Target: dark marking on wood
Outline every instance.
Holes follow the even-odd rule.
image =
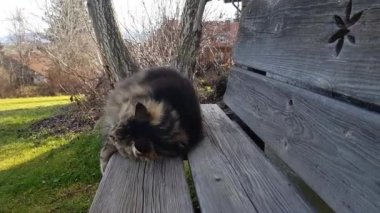
[[[328,41],[330,43],[332,43],[339,39],[340,40],[344,38],[344,36],[346,36],[350,31],[347,29],[341,29],[339,30],[330,37]]]
[[[338,41],[337,45],[336,46],[336,56],[338,56],[342,49],[344,42],[344,37],[341,37]]]
[[[159,161],[149,162],[139,162],[126,159],[115,153],[109,162],[105,173],[101,181],[89,212],[105,212],[109,213],[116,212],[160,212],[164,213],[171,212],[185,212],[192,213],[193,210],[187,184],[185,179],[182,160],[178,159],[167,159]]]
[[[217,105],[202,105],[205,124],[206,137],[189,155],[189,161],[198,197],[202,212],[206,213],[235,212],[311,212],[312,210],[298,194],[289,182],[265,157],[263,153],[236,124],[231,121]]]
[[[339,15],[334,15],[334,18],[337,26],[341,29],[346,29],[345,23],[344,22],[341,17],[337,16]]]
[[[230,77],[226,94],[224,99],[227,105],[269,145],[290,167],[294,171],[336,211],[351,212],[377,212],[380,207],[380,187],[377,183],[380,178],[380,114],[361,109],[305,90],[243,70],[235,68]],[[292,105],[288,104],[291,99]]]
[[[363,12],[363,11],[356,13],[351,19],[350,16],[352,9],[352,0],[350,0],[347,6],[345,18],[346,18],[346,22],[344,22],[342,18],[338,15],[334,15],[334,19],[336,24],[339,29],[339,30],[330,37],[328,41],[330,43],[332,43],[338,40],[338,42],[336,45],[336,55],[338,56],[341,51],[343,47],[345,35],[346,36],[347,34],[348,36],[348,40],[353,44],[355,44],[355,38],[353,35],[348,35],[348,34],[350,31],[348,28],[356,23],[360,18]]]
[[[356,39],[355,36],[348,34],[347,37],[349,41],[351,44],[355,44],[356,43]]]
[[[345,16],[346,14],[345,19],[347,23],[350,19],[352,8],[352,0],[349,0],[349,1],[346,7]]]
[[[363,13],[363,11],[361,11],[357,13],[347,22],[347,27],[349,27],[353,25],[359,20]]]

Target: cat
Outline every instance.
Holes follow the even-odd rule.
[[[142,160],[152,160],[164,157],[176,157],[185,155],[189,150],[201,140],[203,136],[202,119],[200,105],[195,91],[191,82],[174,69],[166,67],[160,67],[137,73],[125,80],[121,81],[109,95],[104,111],[103,130],[104,141],[100,154],[100,162],[101,172],[103,173],[112,154],[116,152],[126,158]]]

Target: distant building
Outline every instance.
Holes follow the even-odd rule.
[[[1,65],[8,73],[12,81],[17,80],[14,78],[20,78],[20,75],[16,75],[16,72],[20,72],[20,70],[24,70],[22,76],[24,83],[29,84],[38,84],[47,83],[48,79],[48,70],[51,63],[49,59],[43,56],[43,54],[36,52],[31,52],[26,63],[23,65],[19,56],[15,53],[5,51],[1,53],[0,67]]]
[[[239,26],[239,23],[236,21],[226,20],[228,21],[209,21],[203,22],[203,28],[201,45],[201,49],[200,49],[203,59],[210,62],[227,63],[231,63],[232,49],[233,45],[235,42]],[[179,42],[175,39],[178,39],[180,29],[180,25],[178,20],[170,19],[172,20],[165,20],[160,27],[148,36],[149,39],[145,40],[141,45],[152,45],[148,42],[155,41],[166,41],[165,45]],[[171,55],[170,49],[163,49],[161,53],[163,56],[167,57]],[[167,41],[167,35],[174,39]]]
[[[230,21],[215,21],[205,22],[203,25],[203,39],[201,45],[201,50],[208,60],[210,61],[214,60],[219,63],[231,63],[232,51],[233,44],[235,43],[238,30],[239,26],[239,23],[234,21]]]

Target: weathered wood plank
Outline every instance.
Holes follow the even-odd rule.
[[[305,90],[246,71],[236,68],[232,73],[229,79],[228,87],[225,97],[226,104],[260,137],[308,184],[335,210],[339,212],[377,212],[380,208],[380,114],[367,111]]]
[[[186,212],[191,213],[193,210],[186,181],[184,175],[183,164],[180,159],[169,159],[162,161],[148,162],[137,162],[128,160],[123,158],[117,154],[112,157],[107,167],[105,174],[102,179],[99,186],[91,207],[89,212],[105,212],[109,213],[113,212],[117,213],[122,212],[160,212],[164,213],[173,212]]]
[[[234,61],[239,64],[284,77],[304,85],[336,94],[336,93],[353,98],[351,99],[372,103],[376,106],[380,106],[380,0],[353,0],[351,18],[360,11],[364,12],[356,23],[348,27],[350,31],[344,38],[344,43],[340,54],[336,57],[336,48],[338,41],[331,43],[327,42],[339,29],[334,19],[334,15],[340,16],[344,21],[345,13],[349,0],[299,0],[295,1],[283,0],[272,1],[264,0],[253,0],[242,16],[239,35],[234,51]],[[349,43],[348,35],[355,37],[355,44]]]
[[[189,161],[198,197],[202,212],[207,213],[215,212],[216,213],[224,212],[228,213],[235,212],[309,212],[313,211],[296,192],[293,187],[283,175],[277,171],[258,148],[238,126],[230,120],[218,106],[214,105],[202,105],[205,124],[205,128],[206,136],[204,141],[189,154]]]

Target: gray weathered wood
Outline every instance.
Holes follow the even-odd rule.
[[[380,117],[378,113],[371,112],[299,88],[246,71],[236,68],[230,76],[225,99],[226,104],[260,137],[308,184],[337,212],[378,212],[380,208]]]
[[[182,160],[178,159],[168,159],[164,161],[146,162],[137,162],[125,159],[116,153],[111,159],[107,167],[105,174],[102,179],[99,186],[91,207],[89,212],[105,212],[109,213],[113,212],[117,213],[124,212],[159,212],[166,213],[171,212],[175,213],[180,212],[193,212],[187,184],[185,179]]]
[[[229,119],[217,105],[202,105],[205,124],[206,138],[189,155],[189,161],[197,194],[202,212],[207,213],[213,212],[218,213],[224,212],[228,213],[237,212],[241,213],[246,212],[311,212],[311,209],[297,193],[293,187],[283,175],[277,171],[258,148],[238,126]]]
[[[348,0],[299,0],[295,1],[283,0],[272,1],[264,0],[253,0],[244,12],[241,21],[239,36],[234,51],[234,62],[240,64],[293,80],[311,87],[345,95],[357,100],[373,103],[378,106],[380,105],[380,0],[353,0],[351,17],[359,11],[364,11],[362,16],[354,25],[349,27],[350,35],[355,36],[355,44],[350,43],[346,34],[344,44],[339,56],[336,56],[335,48],[338,42],[328,43],[329,38],[339,29],[334,20],[334,14],[344,18]]]

